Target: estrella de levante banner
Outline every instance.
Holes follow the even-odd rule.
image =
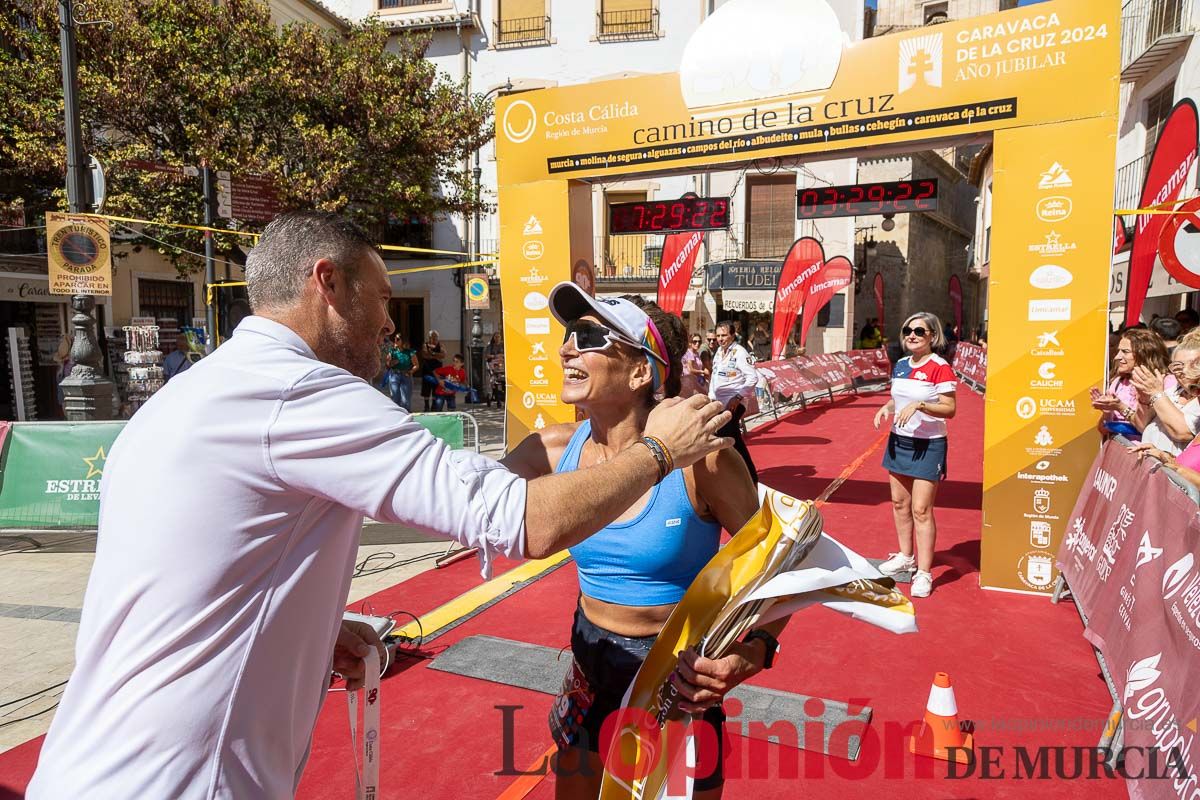
[[[98,521],[100,483],[108,453],[125,422],[54,423],[13,423],[0,458],[0,528],[41,530],[95,528]]]

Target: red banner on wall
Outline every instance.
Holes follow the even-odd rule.
[[[1141,195],[1140,208],[1148,208],[1178,199],[1197,156],[1199,122],[1195,104],[1188,98],[1178,102],[1165,122],[1150,161]],[[1125,318],[1126,326],[1138,323],[1149,286],[1158,249],[1161,231],[1169,217],[1159,214],[1142,214],[1137,217],[1128,273]]]
[[[955,331],[960,338],[963,334],[962,328],[963,312],[963,299],[961,282],[957,275],[951,275],[949,279],[948,292],[954,314],[955,324]]]
[[[837,256],[824,262],[809,283],[807,297],[803,306],[803,318],[800,333],[800,347],[804,346],[808,332],[822,308],[829,303],[833,296],[852,282],[853,266],[845,256]]]
[[[664,237],[657,298],[656,302],[665,312],[682,317],[683,306],[703,237],[703,232],[672,233]]]
[[[784,352],[788,339],[796,318],[808,294],[808,287],[824,262],[824,252],[820,241],[810,237],[805,237],[796,241],[789,250],[781,270],[775,293],[772,344],[772,359],[779,359]]]
[[[1200,751],[1193,747],[1200,708],[1200,671],[1194,668],[1200,657],[1200,525],[1196,505],[1160,471],[1151,471],[1151,459],[1141,464],[1116,441],[1109,441],[1096,459],[1071,516],[1057,556],[1058,565],[1088,623],[1084,634],[1104,655],[1123,704],[1125,746],[1141,748],[1141,764],[1156,750],[1158,763],[1165,764],[1174,749],[1174,766],[1170,779],[1129,779],[1129,797],[1139,800],[1178,799],[1177,786],[1196,788],[1200,773]],[[1033,540],[1039,531],[1031,530],[1031,550],[1048,546]]]

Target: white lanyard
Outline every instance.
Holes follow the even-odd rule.
[[[358,693],[347,691],[352,747],[355,761],[356,795],[357,800],[378,800],[379,794],[380,670],[378,649],[371,647],[368,655],[364,658],[365,678],[362,690],[365,700],[361,732],[362,752],[360,761],[358,750]]]

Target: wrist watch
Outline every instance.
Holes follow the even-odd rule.
[[[763,640],[765,647],[765,652],[764,661],[762,667],[765,670],[772,668],[774,659],[779,647],[778,640],[768,632],[762,629],[755,629],[748,632],[743,638],[743,643],[749,643],[757,639]]]

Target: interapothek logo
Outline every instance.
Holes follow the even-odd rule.
[[[523,143],[531,138],[536,128],[537,119],[535,109],[527,100],[516,100],[509,105],[502,118],[502,128],[505,135],[512,143],[517,144]]]

